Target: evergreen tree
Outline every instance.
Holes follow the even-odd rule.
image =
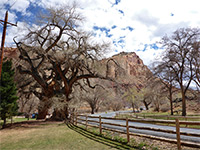
[[[3,129],[5,126],[6,122],[6,118],[11,117],[17,113],[18,106],[16,100],[19,98],[15,95],[17,94],[17,90],[14,81],[14,75],[15,73],[13,68],[12,70],[12,61],[10,60],[8,60],[3,62],[2,71],[1,79],[0,84],[0,118],[4,121],[3,124]]]

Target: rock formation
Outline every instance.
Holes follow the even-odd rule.
[[[150,70],[148,68],[139,57],[135,52],[122,52],[118,54],[106,59],[102,60],[103,66],[107,66],[104,69],[108,71],[106,72],[107,76],[115,79],[119,82],[123,84],[133,84],[141,88],[142,87],[144,86],[146,79],[147,81],[148,76],[152,74]]]

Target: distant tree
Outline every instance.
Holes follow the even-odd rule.
[[[107,98],[107,108],[108,106],[110,110],[111,109],[114,111],[118,111],[123,108],[124,108],[125,104],[124,106],[124,102],[122,96],[122,95],[115,91],[117,90],[113,88],[110,88],[107,93],[108,97]]]
[[[193,63],[194,67],[195,75],[193,79],[193,80],[196,84],[197,87],[200,88],[200,42],[197,42],[193,44],[194,52],[194,59]]]
[[[140,93],[141,94],[139,91],[140,90],[135,87],[130,88],[130,86],[124,94],[123,98],[125,98],[130,104],[131,102],[131,105],[134,113],[136,108],[137,110],[139,107],[140,100],[139,102],[139,100],[141,97]]]
[[[28,120],[31,115],[31,114],[37,111],[39,101],[37,97],[34,95],[34,91],[36,91],[37,87],[40,87],[35,85],[37,85],[37,83],[30,76],[25,74],[20,74],[17,69],[15,73],[15,80],[14,78],[15,83],[17,83],[18,94],[17,95],[19,98],[17,102],[19,107],[19,112],[24,114]],[[16,64],[17,64],[17,62],[13,62]]]
[[[39,101],[37,97],[32,93],[28,93],[24,95],[20,95],[19,97],[19,100],[17,101],[19,108],[20,113],[23,113],[28,120],[29,120],[30,116],[37,111]]]
[[[163,91],[163,88],[161,87],[154,87],[152,90],[152,104],[154,108],[154,112],[155,111],[159,112],[160,111],[161,105],[164,105],[162,104],[166,103],[166,96]]]
[[[144,105],[147,111],[148,109],[149,111],[149,107],[153,100],[152,96],[153,97],[152,89],[147,87],[142,88],[139,92],[139,98],[140,100]]]
[[[92,89],[87,90],[86,88],[86,91],[82,93],[83,98],[82,96],[83,101],[87,102],[89,105],[91,109],[91,114],[94,114],[96,111],[97,113],[102,103],[106,93],[105,94],[105,89],[102,89],[104,88],[100,86],[96,86],[95,88],[91,90]]]
[[[195,71],[193,63],[195,59],[195,55],[200,51],[196,51],[194,44],[199,42],[200,36],[200,32],[199,28],[183,28],[176,30],[170,37],[166,36],[162,38],[161,43],[166,50],[162,57],[162,60],[163,64],[172,70],[173,73],[176,81],[178,84],[180,88],[182,96],[182,116],[186,116],[186,93],[195,75]]]
[[[1,79],[0,84],[0,91],[1,95],[0,102],[0,116],[3,121],[3,128],[5,127],[6,123],[6,118],[11,117],[17,113],[18,108],[16,100],[19,98],[16,96],[17,92],[16,86],[14,82],[14,76],[15,72],[13,68],[12,70],[12,62],[11,60],[7,60],[3,62],[2,71]]]
[[[167,98],[169,99],[170,103],[171,116],[172,114],[173,116],[173,93],[177,91],[176,84],[177,86],[177,83],[175,79],[176,79],[176,76],[175,76],[173,71],[171,67],[169,67],[167,63],[159,62],[154,62],[152,70],[154,74],[155,75],[159,78],[161,83],[165,86],[166,90],[166,91],[168,94]]]

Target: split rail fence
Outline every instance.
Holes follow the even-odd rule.
[[[81,124],[85,126],[86,130],[90,127],[94,127],[99,128],[99,133],[102,134],[103,130],[106,130],[119,133],[121,134],[125,134],[127,138],[127,141],[130,142],[130,136],[138,136],[167,142],[177,144],[177,150],[181,150],[181,145],[183,146],[187,146],[196,148],[200,148],[200,143],[197,143],[185,141],[181,140],[181,135],[193,137],[198,138],[200,138],[200,133],[193,133],[181,132],[180,129],[180,125],[200,125],[200,121],[179,121],[178,117],[175,121],[173,120],[162,120],[146,119],[142,119],[114,118],[97,116],[79,115],[76,114],[71,116],[71,122],[76,125]],[[176,128],[175,132],[174,130],[161,129],[150,127],[141,127],[135,126],[128,124],[131,122],[147,123],[156,124],[175,124]],[[176,139],[164,138],[165,137],[154,136],[146,134],[135,133],[129,130],[131,129],[135,129],[153,131],[165,133],[175,134],[176,135]],[[123,124],[125,123],[112,123],[113,120],[123,121],[127,123]]]
[[[173,115],[175,116],[165,115],[148,115],[142,114],[144,115],[139,115],[135,114],[137,115],[132,115],[132,117],[137,118],[145,118],[143,119],[148,118],[166,118],[166,120],[168,120],[176,118],[181,119],[186,121],[190,119],[190,120],[194,119],[197,120],[195,119],[200,119],[200,117],[194,116],[177,116]],[[118,115],[120,114],[122,113],[118,113]]]

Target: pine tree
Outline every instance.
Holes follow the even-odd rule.
[[[10,60],[6,60],[8,61],[4,61],[2,68],[2,72],[0,84],[0,117],[3,121],[3,129],[5,126],[6,122],[6,118],[11,117],[17,113],[17,110],[18,108],[16,100],[19,98],[16,96],[17,92],[16,86],[14,82],[14,76],[15,72],[13,68],[12,70],[12,61]]]

